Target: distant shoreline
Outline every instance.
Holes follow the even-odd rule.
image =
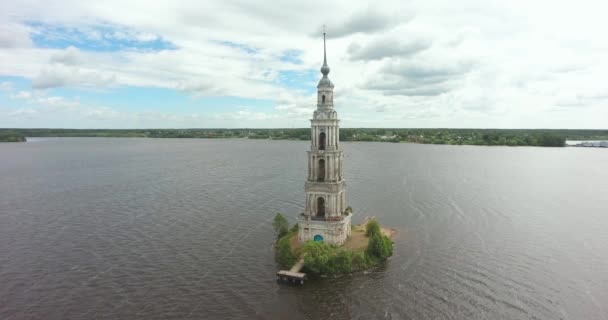
[[[26,142],[27,138],[22,134],[18,132],[16,132],[12,130],[4,130],[0,129],[0,143],[3,142]]]
[[[340,141],[355,141],[458,145],[503,146],[531,146],[564,147],[567,140],[587,141],[592,140],[608,140],[608,130],[547,129],[447,129],[439,128],[435,129],[379,128],[341,128],[340,133]],[[127,137],[150,138],[199,138],[212,139],[235,138],[282,140],[310,140],[310,128],[280,129],[160,129],[15,129],[0,129],[0,142],[2,137],[36,137]]]

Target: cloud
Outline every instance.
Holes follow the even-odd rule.
[[[278,118],[278,114],[272,114],[261,112],[253,112],[249,110],[240,110],[235,112],[221,113],[215,114],[213,117],[220,120],[239,120],[258,121],[262,121],[274,119]]]
[[[33,96],[32,92],[26,91],[19,91],[19,92],[10,96],[13,99],[31,99]]]
[[[608,107],[608,90],[604,89],[598,90],[588,90],[585,92],[571,93],[573,92],[564,92],[557,95],[555,103],[557,107],[562,108],[586,108],[597,105],[599,103],[604,105],[604,107]]]
[[[462,62],[456,62],[440,64],[440,62],[432,60],[426,61],[419,59],[406,61],[388,62],[380,69],[379,74],[363,84],[366,89],[382,91],[384,94],[393,95],[416,96],[435,96],[449,91],[456,85],[458,80],[465,74],[471,70],[473,64]]]
[[[51,55],[50,61],[53,63],[58,63],[73,66],[83,62],[81,57],[80,50],[70,45],[69,47],[62,51]]]
[[[65,97],[48,95],[46,91],[21,91],[10,95],[10,99],[21,100],[31,105],[51,107],[56,108],[69,109],[74,108],[80,106],[79,97],[66,99]]]
[[[428,61],[414,60],[412,61],[394,63],[389,63],[384,66],[382,70],[387,73],[401,76],[402,77],[425,83],[431,83],[442,82],[467,72],[471,69],[472,65],[471,63],[460,62],[444,64],[438,64],[434,61]]]
[[[366,61],[371,60],[379,60],[384,58],[397,57],[406,57],[427,49],[432,45],[432,41],[429,39],[409,39],[403,40],[396,37],[382,37],[369,42],[364,45],[354,42],[348,47],[348,52],[352,60],[362,60]]]
[[[283,94],[277,97],[276,102],[275,108],[279,113],[293,118],[294,117],[304,118],[306,119],[311,116],[314,111],[316,107],[316,93],[312,95],[287,94]]]
[[[367,34],[374,33],[388,29],[400,23],[406,22],[410,20],[410,17],[398,17],[393,14],[384,13],[372,7],[359,10],[340,22],[336,23],[330,22],[327,27],[327,38],[339,38],[351,35],[357,33],[365,33]],[[314,35],[318,35],[323,31],[321,26]]]
[[[0,91],[9,92],[14,90],[14,86],[12,82],[8,81],[4,81],[0,82]]]
[[[531,127],[548,124],[557,127],[602,127],[608,115],[605,99],[600,87],[608,70],[608,38],[597,36],[596,30],[608,29],[605,3],[597,2],[489,2],[480,0],[383,1],[370,6],[346,1],[310,1],[282,5],[279,11],[275,4],[259,0],[208,1],[203,5],[197,1],[150,3],[144,7],[128,1],[79,2],[65,3],[33,0],[29,6],[9,1],[0,5],[0,74],[9,77],[15,88],[0,92],[0,98],[22,91],[32,92],[32,99],[6,99],[18,108],[21,103],[60,104],[60,100],[37,102],[39,91],[48,92],[46,98],[66,94],[64,101],[74,101],[80,90],[87,90],[88,100],[111,101],[112,90],[89,90],[93,88],[157,88],[174,92],[176,97],[196,96],[195,102],[210,99],[256,99],[275,109],[263,112],[279,116],[266,121],[229,120],[203,112],[186,117],[172,109],[175,101],[167,100],[159,112],[138,113],[124,102],[101,104],[119,113],[116,123],[126,126],[153,124],[232,126],[271,124],[306,126],[315,106],[314,86],[320,76],[318,72],[322,59],[321,25],[327,24],[330,77],[336,86],[335,103],[345,126],[371,125],[394,126],[454,126]],[[81,121],[83,105],[69,109],[61,120],[49,114],[40,115],[41,122],[21,122],[25,125],[66,123],[63,119],[73,119],[74,126],[94,123]],[[552,118],[545,116],[550,110],[558,110],[563,116]],[[579,121],[576,112],[581,107],[589,116]],[[246,107],[251,113],[262,112],[253,107]],[[15,117],[8,125],[18,125]],[[31,80],[32,90],[25,88]]]
[[[39,104],[57,108],[69,109],[78,107],[81,105],[79,101],[74,99],[65,99],[64,97],[54,96],[44,96],[36,98],[35,102]]]
[[[84,111],[82,112],[82,116],[90,120],[100,120],[105,121],[118,119],[122,116],[120,112],[108,107],[98,107],[94,108],[84,108]]]
[[[216,87],[212,81],[208,81],[204,79],[200,79],[202,80],[197,80],[182,82],[178,84],[176,88],[179,90],[199,96],[206,95],[221,94],[217,87]]]
[[[0,48],[4,49],[25,48],[31,47],[32,42],[29,36],[29,27],[16,23],[12,23],[4,24],[0,19]]]
[[[38,111],[34,109],[28,108],[21,108],[16,110],[8,112],[6,116],[13,117],[20,117],[28,119],[32,118],[38,114]]]
[[[57,66],[50,66],[43,69],[32,81],[32,85],[34,89],[44,89],[68,86],[68,85],[78,87],[104,87],[112,85],[117,80],[114,74],[103,74],[97,71],[90,71],[75,67]]]

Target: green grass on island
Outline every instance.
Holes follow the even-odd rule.
[[[471,145],[538,146],[563,147],[566,140],[608,140],[608,130],[549,129],[460,129],[438,128],[429,129],[417,128],[340,128],[340,141],[360,141],[399,142],[429,144]],[[310,128],[300,128],[254,129],[242,128],[240,129],[0,129],[0,133],[8,131],[27,137],[134,137],[157,138],[238,138],[284,140],[310,140]]]
[[[342,246],[331,245],[323,242],[308,241],[302,244],[297,239],[298,228],[297,224],[288,230],[288,222],[279,212],[272,223],[278,235],[276,246],[276,258],[281,267],[289,269],[301,258],[305,259],[303,272],[318,275],[334,275],[345,274],[370,269],[382,263],[392,255],[393,245],[391,238],[394,234],[394,230],[382,228],[376,220],[372,219],[367,221],[363,224],[352,227],[351,235]]]

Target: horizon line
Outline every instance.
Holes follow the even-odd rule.
[[[278,127],[266,128],[244,127],[236,127],[232,128],[222,127],[207,127],[171,128],[155,128],[151,127],[147,128],[77,128],[55,127],[7,127],[5,128],[0,128],[0,130],[279,130],[277,129],[285,130],[310,129],[307,127]],[[418,130],[425,129],[436,129],[451,130],[587,130],[594,131],[608,130],[608,128],[495,128],[489,127],[485,128],[475,127],[341,127],[341,129],[414,129]]]

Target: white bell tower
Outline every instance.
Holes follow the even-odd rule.
[[[339,142],[339,120],[333,104],[333,92],[334,86],[328,77],[330,69],[327,64],[325,40],[325,31],[324,34],[324,61],[320,71],[323,75],[317,86],[317,107],[311,120],[311,148],[308,152],[308,176],[305,185],[306,197],[305,212],[298,217],[299,231],[299,240],[303,242],[308,240],[323,241],[333,244],[342,244],[351,233],[351,212],[345,212],[346,207],[345,186],[343,175],[343,155]]]

